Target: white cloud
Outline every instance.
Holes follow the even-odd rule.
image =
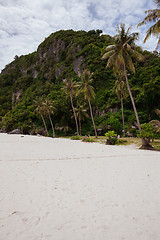
[[[128,26],[132,25],[134,30],[140,32],[140,39],[138,43],[146,49],[150,50],[154,50],[156,43],[156,38],[152,38],[144,45],[142,43],[146,32],[147,26],[136,29],[136,27],[139,22],[145,18],[145,10],[148,9],[155,8],[152,0],[145,0],[141,1],[137,0],[95,0],[31,0],[33,1],[25,0],[0,0],[0,69],[3,69],[5,65],[13,60],[15,55],[23,55],[35,51],[40,43],[51,33],[61,29],[87,30],[94,29],[102,29],[104,33],[112,35],[116,34],[116,24],[123,22]]]

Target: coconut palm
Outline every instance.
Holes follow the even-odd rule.
[[[125,96],[126,98],[126,93],[125,82],[123,80],[122,76],[120,75],[118,80],[117,80],[113,89],[117,95],[118,99],[122,100],[121,101],[121,107],[122,115],[123,131],[123,137],[125,137],[125,124],[124,117],[123,104],[123,100]]]
[[[155,51],[157,51],[158,47],[160,43],[160,0],[155,0],[155,2],[157,6],[157,8],[155,9],[153,9],[145,11],[145,12],[147,15],[142,22],[139,23],[137,27],[141,26],[148,23],[149,22],[154,22],[155,24],[150,27],[147,31],[146,37],[144,39],[144,44],[148,38],[152,35],[154,35],[158,37],[158,40]]]
[[[83,104],[80,104],[78,101],[77,105],[76,109],[75,109],[77,113],[77,115],[79,122],[79,132],[81,136],[81,129],[82,129],[81,125],[81,121],[85,119],[84,118],[88,117],[87,110]]]
[[[135,114],[139,131],[141,131],[141,127],[137,111],[135,104],[130,87],[127,74],[127,68],[133,72],[134,74],[135,72],[135,68],[133,63],[132,58],[133,57],[139,61],[143,60],[143,56],[138,52],[136,51],[134,42],[138,37],[138,33],[134,33],[130,34],[130,28],[128,28],[126,32],[125,30],[125,25],[121,24],[119,28],[119,25],[117,29],[119,34],[115,36],[115,44],[109,46],[105,48],[106,52],[103,56],[102,59],[108,59],[106,68],[110,67],[114,67],[113,68],[114,73],[119,72],[125,76],[127,87],[131,100]]]
[[[55,138],[55,132],[52,119],[51,118],[51,114],[53,114],[55,109],[52,102],[51,101],[46,99],[46,101],[45,99],[43,103],[44,109],[48,115],[52,129],[53,134],[53,138]]]
[[[91,117],[95,133],[95,137],[97,138],[97,133],[95,123],[94,121],[92,108],[91,103],[91,98],[95,98],[95,94],[93,86],[91,86],[92,81],[93,83],[93,77],[92,79],[93,73],[89,73],[91,72],[87,70],[85,70],[80,76],[81,81],[76,85],[80,88],[79,89],[78,93],[81,93],[81,91],[84,95],[85,100],[87,100],[89,105]]]
[[[48,137],[49,135],[46,123],[44,117],[44,116],[46,113],[46,111],[43,103],[43,99],[41,98],[40,98],[34,101],[35,108],[36,106],[35,112],[41,116],[45,129],[45,130],[47,134]]]
[[[70,95],[71,104],[75,120],[76,125],[77,133],[79,136],[79,132],[77,118],[75,110],[73,103],[73,96],[75,93],[75,88],[76,82],[72,80],[74,79],[72,78],[68,78],[70,79],[64,79],[63,81],[64,83],[64,87],[63,85],[62,89],[66,94],[66,96]]]

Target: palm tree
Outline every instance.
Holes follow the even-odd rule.
[[[84,92],[84,96],[85,100],[88,100],[88,102],[90,110],[91,117],[95,133],[95,137],[97,138],[97,133],[95,123],[94,121],[92,108],[91,103],[91,98],[95,98],[95,94],[93,86],[89,85],[91,84],[93,80],[92,75],[93,77],[93,73],[89,73],[91,72],[87,70],[85,70],[80,76],[81,81],[76,85],[80,88],[79,89],[78,93]]]
[[[70,95],[71,104],[75,120],[76,125],[77,133],[79,136],[79,132],[77,118],[75,110],[73,103],[73,96],[75,93],[75,88],[76,82],[72,80],[74,79],[70,78],[68,80],[66,79],[63,80],[64,84],[64,86],[62,88],[66,94],[66,96]]]
[[[36,106],[35,112],[41,116],[45,129],[45,130],[47,134],[48,137],[49,135],[48,130],[46,124],[44,117],[44,116],[46,112],[43,102],[42,98],[40,98],[34,101],[35,108]]]
[[[158,43],[157,43],[155,51],[157,51],[158,47],[160,43],[160,0],[155,0],[155,2],[157,6],[157,8],[155,9],[153,9],[145,11],[145,12],[147,15],[142,22],[139,23],[137,27],[141,26],[148,23],[149,22],[154,22],[155,24],[150,27],[147,31],[146,38],[145,36],[144,43],[145,43],[148,38],[152,35],[154,35],[158,37]]]
[[[82,130],[81,125],[81,121],[84,120],[85,117],[88,117],[87,110],[84,105],[83,105],[79,103],[77,103],[77,106],[75,110],[76,110],[78,119],[79,121],[79,127],[80,137],[81,135],[81,128]]]
[[[49,118],[52,129],[53,134],[53,138],[55,138],[55,132],[53,124],[51,117],[51,114],[53,114],[55,109],[53,106],[53,103],[49,100],[44,100],[43,104],[44,108],[44,109],[47,113]]]
[[[111,67],[112,65],[114,73],[119,72],[125,76],[127,87],[131,100],[135,114],[139,131],[141,131],[141,127],[137,111],[135,104],[130,87],[127,74],[127,68],[133,72],[135,74],[135,70],[132,58],[133,57],[138,60],[141,61],[143,60],[143,56],[138,52],[136,51],[134,42],[138,37],[138,33],[134,33],[130,34],[130,29],[129,27],[127,31],[125,31],[125,26],[126,25],[122,24],[117,29],[119,34],[115,36],[115,44],[109,46],[105,48],[106,52],[103,56],[102,59],[108,59],[106,68]]]
[[[123,98],[126,97],[126,92],[125,83],[122,79],[122,76],[120,75],[118,80],[117,80],[113,89],[117,95],[118,99],[122,100],[121,101],[121,107],[122,115],[123,131],[123,137],[125,137],[125,123],[124,118],[123,103]]]

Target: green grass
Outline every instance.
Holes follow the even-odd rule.
[[[78,135],[74,135],[76,136],[72,136],[71,139],[72,140],[82,140],[82,137]]]
[[[138,147],[142,147],[140,146],[142,145],[141,138],[135,137],[124,137],[119,139],[119,143],[115,145],[121,145],[125,146],[134,144],[135,145]],[[98,138],[95,138],[95,136],[91,136],[86,138],[86,142],[99,142],[97,143],[105,144],[106,137],[104,136],[98,136]],[[157,139],[152,142],[152,140],[150,144],[156,149],[160,150],[160,139]],[[75,135],[77,136],[71,136],[73,137],[67,136],[64,138],[69,138],[75,140],[82,140],[83,142],[84,136],[79,136]]]

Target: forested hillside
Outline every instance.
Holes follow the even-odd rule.
[[[38,111],[38,101],[42,100],[48,102],[48,111],[43,111],[44,119],[50,135],[52,134],[52,130],[49,114],[55,127],[56,135],[73,134],[76,132],[76,128],[70,97],[66,95],[63,89],[64,83],[64,79],[71,79],[78,83],[80,80],[80,75],[85,70],[89,70],[92,74],[93,81],[92,83],[95,93],[95,99],[91,98],[91,103],[96,126],[97,129],[101,129],[105,132],[108,129],[113,129],[118,134],[122,134],[121,102],[116,93],[115,88],[116,78],[113,73],[112,69],[106,68],[106,61],[101,59],[106,47],[114,43],[114,39],[108,35],[103,35],[101,30],[92,30],[88,32],[82,31],[62,30],[52,34],[39,45],[37,51],[25,56],[16,56],[13,62],[7,65],[0,75],[0,128],[8,132],[19,127],[25,133],[29,133],[33,134],[42,132],[44,126],[41,115],[42,111]],[[158,53],[153,54],[147,51],[143,51],[137,45],[136,50],[143,54],[144,58],[143,62],[134,61],[136,73],[127,72],[132,93],[134,98],[141,123],[146,123],[154,119],[159,119],[154,110],[160,109],[160,61]],[[76,91],[73,95],[73,102],[78,119],[80,118],[82,125],[82,134],[95,134],[89,112],[89,107],[82,93],[77,96]],[[126,92],[124,102],[124,108],[125,122],[128,131],[132,132],[136,120],[128,93]],[[80,112],[80,106],[82,111]]]

